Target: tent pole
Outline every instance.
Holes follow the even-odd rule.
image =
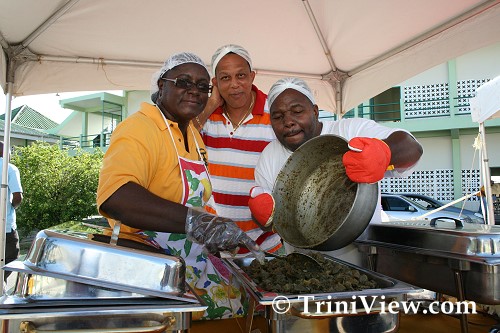
[[[495,224],[494,216],[494,212],[492,198],[492,193],[490,180],[491,180],[490,172],[488,154],[487,156],[486,139],[484,122],[479,122],[479,131],[481,138],[481,168],[482,170],[485,193],[485,197],[486,205],[485,209],[486,211],[486,224],[491,225]]]
[[[7,80],[6,85],[7,89],[6,100],[4,135],[3,163],[2,168],[2,176],[0,194],[0,230],[3,230],[0,233],[0,264],[2,268],[5,264],[5,250],[6,228],[6,220],[7,204],[10,199],[8,196],[8,166],[10,146],[11,113],[12,87],[12,83]],[[0,272],[0,289],[3,293],[4,287],[4,272],[3,268]]]
[[[336,72],[337,70],[334,60],[321,30],[318,24],[313,11],[308,1],[309,0],[302,0],[303,4],[315,31],[318,39],[323,49],[323,51],[329,63],[332,72]]]
[[[3,162],[1,177],[0,200],[0,267],[5,266],[5,250],[6,228],[6,222],[7,204],[10,203],[10,198],[8,198],[8,167],[10,148],[11,124],[11,117],[12,113],[11,104],[15,78],[15,70],[17,65],[16,61],[12,56],[12,54],[7,53],[6,80],[6,102],[4,126],[4,137]],[[3,293],[4,287],[4,270],[0,268],[0,289]]]
[[[315,31],[318,39],[323,49],[326,58],[329,63],[333,77],[336,79],[332,85],[334,89],[336,97],[336,108],[335,112],[337,116],[339,120],[344,112],[342,102],[342,92],[343,80],[346,76],[346,73],[338,70],[331,53],[327,43],[316,19],[313,11],[310,5],[308,0],[302,0],[303,4]]]

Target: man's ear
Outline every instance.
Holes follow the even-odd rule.
[[[253,82],[255,78],[256,72],[255,71],[251,71],[250,74],[251,80],[253,85]]]
[[[315,114],[316,119],[319,119],[319,109],[317,105],[315,103],[313,106],[313,111]]]
[[[157,83],[159,90],[160,91],[162,90],[163,86],[165,83],[165,81],[160,79]]]
[[[212,80],[212,85],[217,86],[217,82],[218,82],[216,77],[213,77]]]

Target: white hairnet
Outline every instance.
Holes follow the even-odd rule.
[[[234,53],[240,56],[246,60],[250,66],[250,70],[252,70],[252,63],[248,51],[242,47],[238,45],[233,44],[229,44],[221,47],[217,49],[212,57],[211,67],[213,76],[215,77],[215,73],[217,65],[223,57],[229,53]]]
[[[281,79],[274,83],[269,92],[267,97],[268,101],[268,106],[270,110],[272,104],[275,100],[281,93],[287,89],[293,89],[305,95],[312,103],[312,104],[316,104],[313,96],[312,92],[306,82],[301,79],[289,77]]]
[[[157,95],[159,89],[158,82],[159,78],[163,76],[167,71],[172,69],[180,65],[188,63],[193,63],[198,64],[204,67],[208,74],[210,74],[204,62],[196,55],[192,53],[186,52],[178,53],[171,56],[167,59],[161,69],[157,72],[153,74],[151,81],[151,97],[154,103],[156,101]]]

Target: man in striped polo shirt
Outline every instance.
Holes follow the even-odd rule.
[[[278,235],[270,232],[264,233],[253,220],[248,205],[250,189],[255,185],[254,170],[261,152],[275,137],[270,121],[269,111],[266,103],[267,95],[258,89],[253,83],[256,73],[252,69],[252,64],[249,53],[241,46],[230,44],[218,48],[212,58],[212,81],[214,88],[204,111],[194,121],[195,125],[201,128],[201,133],[208,152],[209,166],[213,197],[208,206],[212,208],[218,215],[230,218],[253,239],[257,241],[264,250],[274,251],[281,247],[281,242]]]

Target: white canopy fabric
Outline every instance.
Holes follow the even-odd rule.
[[[483,213],[487,218],[488,224],[495,225],[493,203],[491,199],[494,193],[490,182],[491,180],[486,140],[486,136],[484,123],[486,120],[500,117],[500,75],[492,80],[482,85],[476,89],[475,97],[470,99],[471,113],[472,120],[479,123],[479,129],[481,161],[481,180],[484,187],[487,206],[485,207],[480,207],[483,209]],[[495,191],[498,191],[498,184],[495,188]]]
[[[250,1],[216,0],[205,1],[191,0],[105,0],[0,0],[0,40],[4,53],[0,55],[0,81],[5,92],[6,80],[13,83],[12,96],[68,91],[111,90],[149,90],[151,74],[174,52],[189,51],[196,53],[209,65],[214,51],[223,44],[234,43],[244,46],[250,53],[257,72],[256,84],[265,92],[281,76],[299,76],[308,80],[320,108],[341,114],[365,100],[423,71],[457,56],[500,41],[500,0],[376,0],[254,0]]]
[[[254,0],[248,1],[224,0],[0,0],[0,83],[7,95],[4,145],[9,146],[11,96],[59,92],[103,90],[149,90],[151,76],[172,53],[186,51],[195,52],[209,65],[213,53],[219,46],[230,43],[240,44],[250,52],[257,74],[255,84],[266,93],[275,81],[284,76],[298,76],[309,82],[319,108],[341,115],[358,104],[411,77],[455,57],[500,41],[500,0]],[[5,230],[6,189],[7,177],[4,163],[0,200],[0,230]],[[0,248],[4,249],[4,233],[0,231]],[[0,265],[5,258],[0,250]],[[0,290],[4,284],[0,272]]]
[[[489,119],[500,118],[500,75],[492,80],[485,83],[476,89],[476,96],[470,99],[471,113],[471,117],[474,122],[481,123]]]

